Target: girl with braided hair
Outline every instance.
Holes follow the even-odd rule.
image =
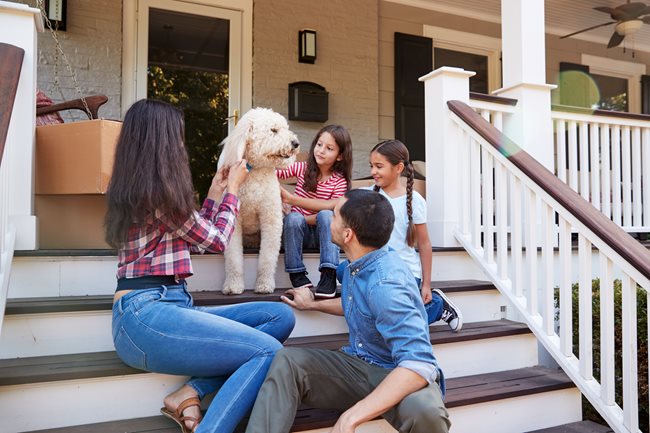
[[[418,283],[430,324],[440,320],[445,321],[455,333],[462,328],[462,314],[439,289],[431,290],[432,249],[426,224],[426,204],[424,199],[418,192],[413,190],[414,178],[414,170],[407,147],[400,140],[388,140],[379,143],[371,150],[370,159],[371,174],[376,184],[371,188],[383,195],[389,200],[395,215],[395,222],[388,246],[397,251],[402,259],[412,272]],[[401,176],[406,176],[406,186],[400,180]]]

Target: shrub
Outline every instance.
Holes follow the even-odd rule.
[[[648,381],[648,374],[647,295],[644,289],[637,287],[637,329],[638,371],[639,415],[640,431],[649,432]],[[622,387],[623,378],[622,373],[622,285],[620,280],[615,280],[614,285],[614,312],[615,334],[615,364],[616,402],[622,407],[623,402]],[[593,337],[593,367],[594,377],[599,381],[601,372],[600,365],[601,354],[600,349],[600,282],[597,278],[592,283]],[[574,284],[572,296],[573,312],[573,345],[575,354],[579,354],[579,328],[578,311],[579,299],[578,284]],[[583,397],[583,416],[594,421],[602,421],[596,410]]]

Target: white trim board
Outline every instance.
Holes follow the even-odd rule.
[[[423,36],[433,39],[433,48],[441,48],[481,55],[488,57],[488,92],[493,92],[501,87],[501,69],[500,60],[502,45],[501,39],[467,32],[458,31],[436,26],[423,25]],[[435,53],[433,53],[433,59],[435,65]]]

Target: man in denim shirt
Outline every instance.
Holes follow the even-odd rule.
[[[246,433],[288,433],[298,407],[302,402],[312,407],[344,410],[331,432],[351,433],[364,422],[382,415],[398,432],[421,433],[447,433],[451,423],[443,403],[444,379],[432,351],[424,306],[413,276],[396,253],[385,246],[391,234],[394,218],[391,206],[386,199],[374,191],[352,189],[337,203],[331,225],[332,240],[343,249],[348,259],[339,266],[337,275],[342,284],[342,298],[316,301],[308,288],[293,289],[286,292],[294,298],[283,297],[284,301],[299,310],[313,310],[344,316],[349,326],[349,345],[338,351],[317,349],[285,348],[277,353],[256,401]]]

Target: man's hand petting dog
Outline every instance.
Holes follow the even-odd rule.
[[[298,310],[309,310],[315,301],[314,295],[313,294],[309,287],[304,286],[298,288],[290,289],[285,292],[285,296],[280,297],[281,300],[294,308]]]

